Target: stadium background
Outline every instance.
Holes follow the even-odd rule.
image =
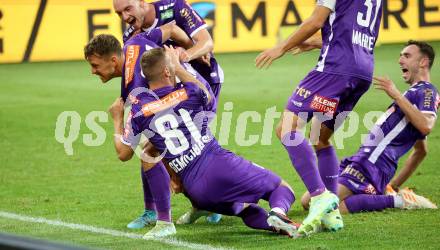
[[[112,1],[66,0],[0,0],[0,62],[44,61],[63,60],[75,60],[82,59],[82,49],[84,45],[91,37],[100,33],[110,33],[120,37],[124,26],[112,9]],[[275,44],[278,40],[286,37],[313,10],[315,0],[273,0],[269,1],[255,0],[228,0],[206,1],[189,0],[198,13],[208,21],[215,43],[215,52],[232,52],[255,51],[263,50]],[[436,0],[383,0],[384,8],[383,23],[379,43],[390,43],[401,42],[411,39],[418,39],[430,41],[440,40],[440,2]],[[250,43],[248,41],[259,41]]]
[[[90,37],[102,33],[111,33],[120,38],[123,27],[118,17],[113,13],[111,0],[83,1],[40,0],[0,0],[0,231],[89,247],[116,249],[208,248],[213,247],[266,249],[270,248],[285,249],[438,249],[440,239],[437,232],[440,219],[440,211],[402,211],[390,210],[379,213],[357,214],[343,217],[347,226],[338,234],[324,233],[307,239],[293,240],[247,229],[238,218],[226,217],[217,225],[210,225],[201,219],[196,225],[177,226],[178,233],[175,239],[158,242],[146,242],[139,239],[150,227],[137,231],[126,230],[126,224],[142,212],[142,197],[138,163],[133,161],[123,164],[116,159],[111,141],[113,132],[110,120],[98,119],[97,124],[103,127],[107,135],[102,144],[94,147],[85,145],[84,138],[97,138],[87,125],[87,115],[95,111],[105,111],[119,92],[119,78],[102,87],[97,77],[90,74],[90,67],[82,58],[83,47]],[[298,198],[306,189],[292,169],[287,155],[273,134],[270,145],[256,144],[251,147],[240,147],[234,140],[235,124],[238,114],[244,111],[255,111],[261,114],[273,107],[280,112],[295,86],[316,63],[318,50],[294,57],[287,55],[273,64],[269,70],[256,71],[253,61],[257,54],[249,51],[260,51],[273,45],[280,39],[287,36],[312,10],[314,0],[270,0],[266,1],[244,0],[190,1],[211,26],[218,59],[225,71],[226,79],[220,96],[219,112],[223,112],[225,102],[233,102],[232,128],[227,148],[276,172],[292,185]],[[397,59],[403,43],[409,39],[431,40],[436,52],[440,54],[440,0],[383,0],[386,9],[376,55],[376,75],[389,75],[403,92],[408,86],[402,82]],[[439,121],[429,139],[429,155],[406,185],[439,204],[440,200],[440,180],[438,176],[440,141],[440,126]],[[54,136],[57,118],[63,111],[76,111],[81,118],[81,126],[73,146],[73,155],[67,155],[63,147]],[[384,111],[391,101],[384,93],[371,89],[361,100],[355,110],[361,118],[369,111]],[[344,141],[344,148],[337,150],[340,158],[356,152],[366,128],[362,125],[355,135]],[[129,238],[65,227],[68,222],[131,233]],[[190,204],[181,194],[172,198],[174,221],[189,208]],[[295,220],[302,220],[306,215],[297,201],[289,214]],[[262,133],[262,123],[248,122],[246,135]],[[432,83],[440,83],[439,58],[432,69]],[[40,218],[57,222],[54,226]]]

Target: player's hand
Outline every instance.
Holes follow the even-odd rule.
[[[180,59],[179,51],[172,46],[170,46],[164,45],[165,50],[166,52],[169,56],[172,64],[174,64],[176,68],[179,66],[181,66],[179,57]]]
[[[379,89],[385,91],[385,93],[393,99],[395,100],[401,97],[402,95],[395,85],[394,82],[387,77],[378,77],[377,76],[373,77],[374,81],[373,80],[374,87],[375,89]]]
[[[118,97],[109,108],[108,111],[113,119],[114,120],[123,120],[124,112],[124,103],[121,97]]]
[[[189,55],[185,49],[181,47],[176,47],[176,49],[179,54],[179,58],[180,62],[188,62],[190,60],[190,56]]]
[[[269,68],[273,61],[279,58],[284,55],[284,51],[278,46],[275,47],[270,49],[268,49],[259,54],[255,60],[255,63],[256,67],[260,69],[265,68]]]
[[[211,55],[212,54],[208,53],[202,56],[203,57],[198,58],[199,61],[209,66],[210,68],[211,66],[211,61],[210,63]]]

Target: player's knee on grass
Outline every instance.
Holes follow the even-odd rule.
[[[303,210],[308,210],[310,206],[310,195],[308,191],[307,191],[302,195],[301,200],[302,207],[305,209]]]
[[[343,201],[350,196],[353,195],[353,192],[345,186],[341,184],[338,184],[338,197],[341,203]]]
[[[341,201],[339,205],[339,209],[340,213],[345,214],[346,214],[350,213],[345,203],[345,201]]]

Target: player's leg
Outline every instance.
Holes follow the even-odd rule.
[[[316,127],[317,129],[319,126],[319,134],[315,148],[316,153],[318,162],[318,169],[321,177],[327,189],[332,193],[337,194],[338,184],[337,182],[339,170],[339,161],[337,157],[336,152],[330,141],[330,139],[334,132],[333,130],[327,127],[325,121],[323,124],[318,118],[312,118],[312,128]],[[327,213],[323,216],[321,221],[324,230],[337,231],[343,228],[344,224],[343,223],[342,217],[338,208],[336,208],[331,211]],[[334,122],[332,120],[329,122]],[[314,140],[311,138],[312,142]]]
[[[170,177],[164,165],[158,156],[160,155],[151,143],[147,143],[144,148],[141,157],[143,164],[144,175],[148,185],[151,195],[156,207],[157,219],[155,227],[145,234],[143,238],[155,238],[168,236],[177,233],[171,219],[170,186]]]
[[[283,234],[287,234],[292,237],[297,237],[297,231],[301,224],[294,222],[287,217],[287,213],[295,200],[294,192],[287,182],[282,180],[279,186],[275,189],[267,194],[263,198],[269,200],[269,205],[271,209],[269,213],[269,217],[267,219],[267,223],[272,227],[278,232],[282,232]]]
[[[336,194],[338,185],[337,186],[337,181],[339,166],[339,161],[335,150],[330,141],[330,139],[334,132],[333,130],[329,128],[323,123],[321,123],[318,141],[314,147],[316,152],[318,164],[318,169],[321,177],[327,189],[332,192]],[[315,119],[312,119],[312,123],[315,122],[320,122]]]
[[[366,168],[357,163],[344,160],[341,164],[341,171],[338,180],[339,184],[338,189],[339,195],[341,200],[340,209],[342,213],[355,213],[365,211],[380,211],[387,208],[391,208],[395,207],[394,200],[395,202],[394,196],[382,195],[382,189],[380,186],[386,185],[388,178],[384,178],[381,172]],[[378,191],[376,187],[380,187]]]
[[[144,173],[144,169],[142,165],[141,167],[141,175],[142,185],[144,197],[144,207],[145,207],[144,211],[139,217],[135,219],[127,225],[127,228],[134,229],[139,229],[145,227],[146,225],[155,223],[157,219],[156,208],[149,186],[147,178],[145,174]],[[146,163],[140,163],[143,165]]]
[[[306,120],[300,118],[294,113],[287,110],[283,113],[280,123],[277,127],[277,135],[281,140],[283,145],[288,153],[292,163],[305,185],[311,196],[311,208],[308,215],[299,229],[299,233],[303,235],[308,235],[318,231],[321,224],[321,220],[324,215],[337,207],[339,202],[337,196],[327,191],[317,169],[316,155],[311,144],[300,131],[304,125]]]
[[[141,160],[141,176],[145,209],[143,213],[137,218],[128,224],[127,227],[131,229],[139,229],[145,227],[146,225],[156,223],[157,218],[156,205],[154,201],[153,195],[150,189],[148,178],[148,174],[145,173],[153,168],[158,161],[153,159],[159,155],[151,143],[146,143],[144,147],[144,153]]]
[[[145,234],[143,238],[156,238],[163,237],[175,234],[176,230],[171,218],[170,188],[170,177],[164,166],[163,162],[158,162],[149,170],[145,172],[146,177],[156,206],[157,214],[157,219],[155,227]]]

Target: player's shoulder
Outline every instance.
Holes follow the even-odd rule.
[[[425,81],[421,81],[411,86],[411,88],[407,91],[411,92],[420,93],[429,93],[427,92],[434,93],[438,93],[438,91],[435,85],[429,82]]]
[[[185,1],[183,0],[157,0],[159,1],[154,1],[153,4],[161,11],[169,9],[173,9],[173,8],[177,3],[177,5]]]
[[[136,114],[140,112],[143,112],[143,107],[148,104],[154,102],[158,100],[158,97],[150,90],[146,88],[138,88],[134,90],[133,90],[128,97],[129,102],[130,100],[131,106],[131,113]]]

